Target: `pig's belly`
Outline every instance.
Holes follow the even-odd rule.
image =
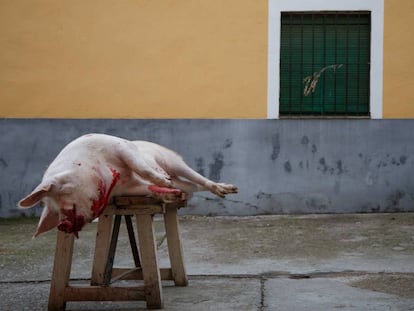
[[[141,195],[147,195],[151,194],[151,192],[148,187],[152,184],[136,176],[135,176],[131,178],[122,179],[120,180],[112,191],[111,196],[134,195],[140,196]]]

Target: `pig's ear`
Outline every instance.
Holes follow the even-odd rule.
[[[37,229],[33,237],[34,238],[38,236],[38,235],[42,233],[50,230],[57,226],[59,221],[59,214],[56,212],[52,210],[47,206],[44,207]]]
[[[49,184],[41,184],[35,188],[32,193],[20,201],[19,200],[18,206],[21,208],[29,208],[35,205],[46,195],[51,191],[53,184],[51,183],[47,183]]]

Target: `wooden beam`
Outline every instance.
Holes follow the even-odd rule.
[[[72,262],[72,258],[74,242],[74,235],[71,233],[66,233],[58,230],[57,233],[56,249],[55,253],[53,270],[49,297],[48,310],[52,311],[63,310],[65,309],[66,302],[65,295],[65,289],[69,282],[71,268]]]
[[[122,301],[141,300],[145,300],[145,286],[124,287],[104,286],[69,286],[65,288],[64,295],[66,301]]]
[[[133,269],[129,268],[116,268],[114,267],[112,271],[112,277],[113,275],[111,282],[114,282],[118,280],[143,280],[143,278],[142,269],[138,268]],[[173,280],[171,268],[161,268],[160,271],[160,276],[163,281]]]
[[[93,263],[91,279],[91,285],[102,285],[104,280],[104,274],[107,261],[108,254],[110,243],[110,239],[112,227],[113,216],[101,215],[98,222],[95,246],[94,258]]]
[[[162,308],[163,304],[162,299],[162,291],[160,273],[158,266],[156,243],[153,224],[153,215],[136,215],[136,219],[139,243],[141,252],[141,263],[143,272],[144,284],[146,288],[146,296],[147,308],[151,309]]]
[[[184,263],[182,244],[180,239],[179,224],[177,213],[177,209],[173,208],[167,210],[164,216],[165,229],[166,233],[168,249],[172,271],[172,276],[174,280],[176,286],[188,286],[188,280]]]
[[[106,215],[153,215],[159,213],[163,213],[164,211],[163,206],[158,204],[159,205],[131,205],[126,208],[121,207],[117,207],[114,205],[109,205],[104,209],[103,214]]]

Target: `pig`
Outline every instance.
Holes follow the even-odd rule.
[[[18,202],[18,207],[23,208],[30,208],[39,203],[43,209],[34,237],[56,227],[60,230],[69,233],[73,233],[78,239],[78,234],[85,224],[89,223],[100,215],[109,201],[115,196],[137,195],[141,196],[151,196],[166,202],[176,201],[197,191],[209,191],[222,198],[231,193],[237,193],[237,187],[231,184],[219,183],[209,180],[190,168],[177,153],[160,145],[145,141],[131,141],[118,137],[102,134],[87,134],[76,139],[63,148],[47,169],[40,184],[27,196]]]

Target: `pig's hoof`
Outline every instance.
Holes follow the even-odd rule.
[[[213,183],[210,188],[212,192],[220,197],[225,197],[225,195],[238,192],[238,188],[235,186],[231,184],[219,183]]]

